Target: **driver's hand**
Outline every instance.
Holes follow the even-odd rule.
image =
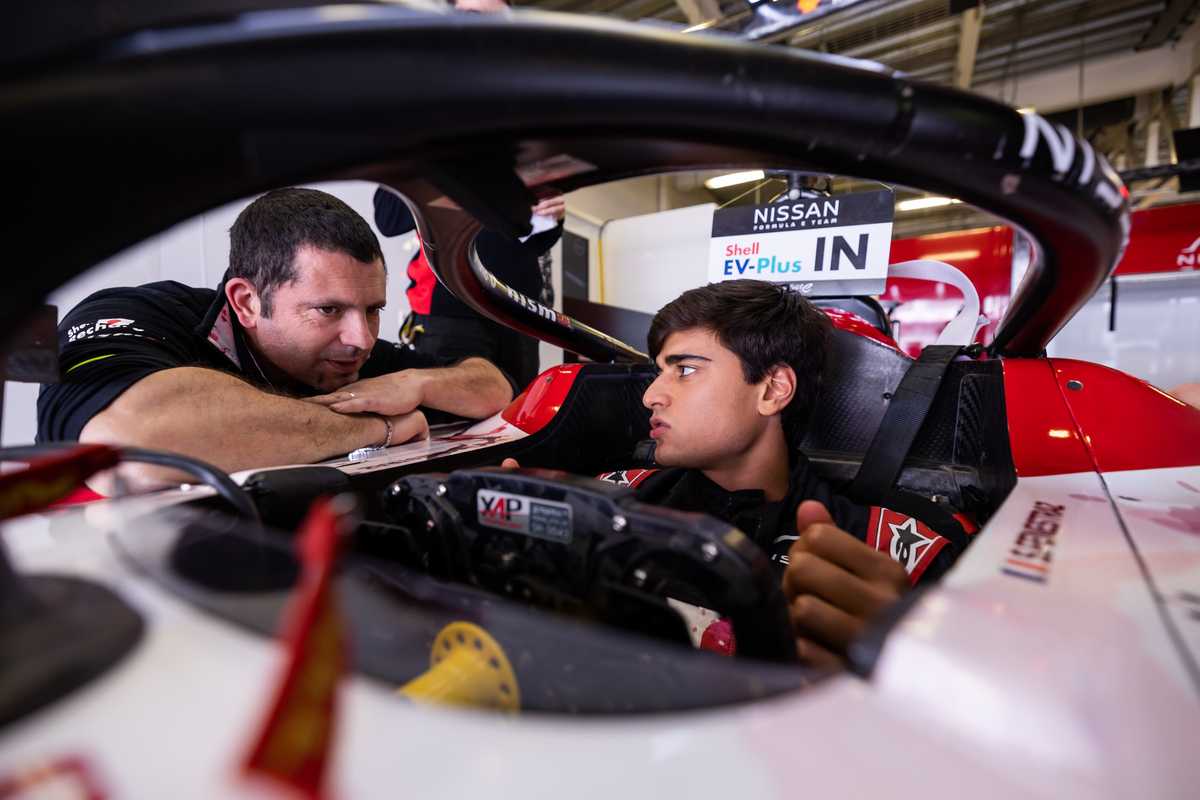
[[[501,469],[520,469],[520,465],[516,459],[512,458],[504,458],[500,465]]]
[[[789,562],[783,578],[783,589],[789,604],[789,615],[800,661],[818,666],[841,666],[849,644],[862,633],[869,621],[902,595],[909,586],[908,575],[902,566],[884,553],[876,550],[835,525],[825,506],[817,501],[804,501],[798,508],[796,514],[798,538],[789,551]]]

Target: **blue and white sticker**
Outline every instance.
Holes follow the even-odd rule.
[[[887,277],[895,199],[890,189],[821,198],[807,198],[759,206],[737,206],[714,210],[709,248],[708,281],[717,282],[748,278],[796,285],[807,295],[882,294]]]
[[[493,528],[508,531],[563,544],[569,543],[572,538],[572,508],[566,503],[532,498],[527,496],[497,491],[480,489],[477,494],[477,515],[479,524]]]

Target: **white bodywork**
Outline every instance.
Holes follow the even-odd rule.
[[[570,796],[584,798],[685,796],[1014,797],[1192,797],[1200,780],[1197,656],[1200,651],[1200,620],[1188,597],[1200,596],[1200,467],[1107,474],[1090,473],[1022,479],[952,572],[918,602],[891,634],[870,682],[845,674],[788,696],[712,712],[590,719],[536,715],[521,717],[414,707],[378,683],[357,677],[344,681],[332,786],[335,797]],[[114,502],[22,519],[5,525],[4,537],[20,571],[77,573],[115,587],[149,622],[143,643],[115,669],[65,699],[10,726],[0,736],[0,780],[63,756],[81,756],[110,798],[252,796],[264,788],[243,783],[237,772],[278,677],[282,652],[271,643],[194,609],[135,572],[114,553],[104,533],[134,504],[173,502],[170,495]],[[1063,508],[1044,580],[1036,581],[1002,571],[1036,502]],[[476,425],[472,433],[498,428],[494,420]]]

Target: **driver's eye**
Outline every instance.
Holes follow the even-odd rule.
[[[332,316],[336,314],[339,309],[335,306],[320,306],[315,309],[323,316]]]
[[[696,368],[694,366],[684,365],[679,365],[678,368],[680,377],[686,377],[694,372]]]

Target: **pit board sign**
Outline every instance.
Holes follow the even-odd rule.
[[[882,294],[886,280],[894,212],[893,192],[886,190],[793,200],[761,206],[742,206],[714,210],[707,271],[710,283],[747,278],[796,285],[802,292],[813,296]]]

